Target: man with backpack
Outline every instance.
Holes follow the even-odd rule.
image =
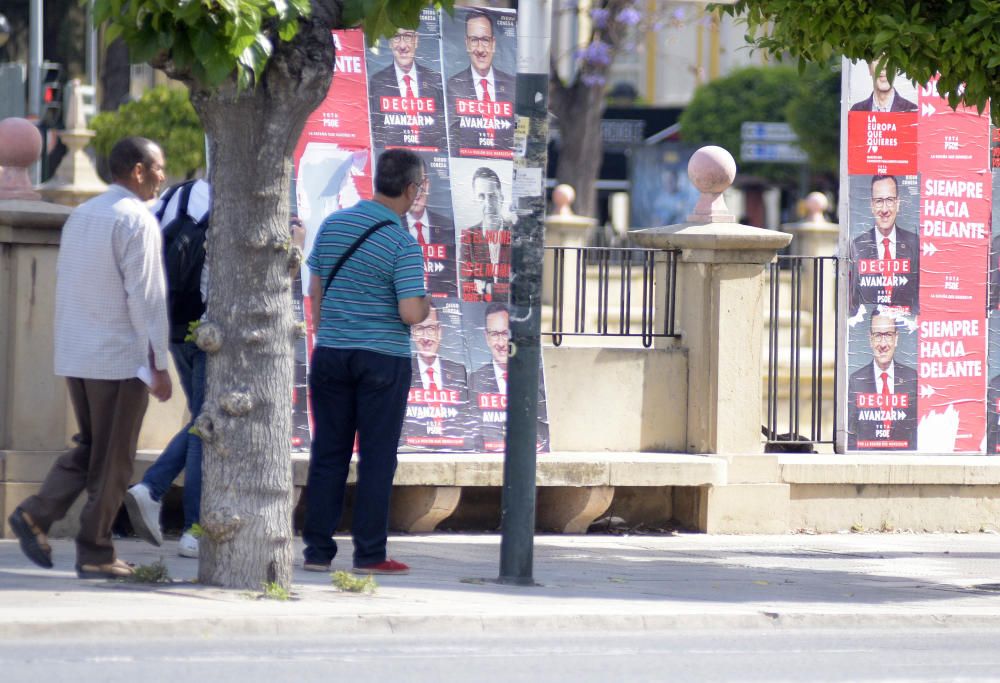
[[[207,268],[205,264],[205,241],[210,209],[210,185],[202,179],[173,186],[162,195],[154,212],[162,227],[164,264],[167,284],[170,327],[170,350],[186,397],[191,419],[173,438],[140,482],[126,491],[125,502],[134,530],[139,537],[157,546],[161,545],[163,540],[160,524],[161,499],[181,470],[186,471],[183,491],[184,531],[178,545],[178,554],[183,557],[198,558],[200,541],[191,528],[200,521],[202,440],[190,432],[194,419],[201,413],[205,382],[205,353],[192,341],[186,341],[190,323],[198,320],[205,311]]]

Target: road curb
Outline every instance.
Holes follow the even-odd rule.
[[[726,614],[563,614],[463,615],[459,614],[421,615],[332,615],[244,617],[141,619],[106,621],[82,620],[48,621],[7,621],[0,624],[0,639],[7,641],[34,639],[172,638],[295,637],[313,637],[325,633],[341,635],[480,635],[543,632],[588,633],[739,629],[924,629],[1000,629],[1000,614],[945,614],[937,613],[903,614],[896,613],[747,612]]]

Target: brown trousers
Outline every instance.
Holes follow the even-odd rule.
[[[112,526],[131,478],[138,437],[149,396],[146,385],[140,379],[106,380],[67,378],[69,394],[80,431],[75,439],[78,445],[62,454],[48,473],[38,494],[28,498],[20,505],[46,533],[53,523],[63,518],[78,496],[85,490],[87,498],[80,516],[80,529],[76,540],[78,564],[104,564],[116,560],[111,534]]]

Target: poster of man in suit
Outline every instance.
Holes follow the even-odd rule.
[[[486,451],[503,451],[506,419],[508,383],[508,358],[510,351],[510,315],[508,306],[500,301],[487,304],[463,304],[464,317],[475,369],[470,378],[470,409],[480,422],[481,436],[481,448]],[[537,446],[538,452],[547,452],[549,448],[549,430],[545,397],[543,368],[539,367]]]
[[[509,11],[479,8],[457,8],[453,18],[444,17],[442,29],[445,64],[462,66],[449,74],[446,83],[450,137],[450,152],[453,157],[478,157],[512,159],[513,150],[516,55],[516,15]]]
[[[919,206],[917,177],[898,178],[890,175],[854,176],[850,178],[852,203],[850,261],[850,316],[858,315],[863,305],[865,316],[877,309],[888,310],[914,315],[919,313],[920,244],[918,233],[903,226],[916,226]]]
[[[886,68],[876,70],[879,60],[867,63],[867,68],[871,78],[872,91],[867,98],[856,102],[851,106],[851,111],[877,112],[917,112],[915,87],[904,77],[894,72],[890,75]],[[913,101],[903,96],[899,89],[904,90]]]
[[[459,243],[459,290],[461,300],[475,302],[508,301],[511,260],[511,239],[512,217],[509,212],[510,187],[503,182],[512,176],[511,162],[462,159],[452,159],[451,167],[456,223],[461,229]],[[464,181],[468,191],[458,191]]]
[[[415,238],[423,253],[426,289],[434,298],[457,298],[457,273],[455,251],[456,239],[447,174],[442,175],[434,171],[425,161],[425,190],[414,202],[410,209],[403,217],[404,225]]]
[[[860,336],[866,333],[870,354],[854,350],[849,359],[849,367],[854,368],[848,380],[848,449],[853,450],[915,450],[917,446],[917,373],[911,366],[901,362],[899,356],[910,354],[902,350],[915,347],[916,342],[913,330],[906,325],[906,320],[891,313],[876,312],[868,317],[866,325],[856,325],[851,341],[858,340],[850,346],[854,349],[862,349]]]
[[[369,80],[369,96],[373,143],[379,149],[405,147],[414,151],[447,154],[446,128],[440,59],[440,44],[438,15],[431,7],[422,11],[420,23],[416,29],[399,29],[387,40],[381,39],[375,49],[367,51],[368,72],[372,74]]]
[[[468,380],[464,357],[460,320],[461,314],[457,302],[442,306],[433,305],[427,319],[410,327],[413,350],[411,382],[401,440],[401,446],[424,448],[446,447],[450,449],[472,449],[476,438],[476,424],[468,425]],[[442,352],[451,357],[445,358]]]

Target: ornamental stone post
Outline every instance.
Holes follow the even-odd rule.
[[[691,158],[687,172],[702,195],[686,223],[632,232],[635,241],[644,247],[681,250],[677,273],[677,328],[688,357],[687,451],[691,453],[716,454],[761,454],[762,397],[761,378],[764,332],[762,308],[766,299],[764,268],[792,238],[788,234],[737,224],[722,195],[735,179],[736,167],[733,157],[724,149],[712,146],[699,149]]]

